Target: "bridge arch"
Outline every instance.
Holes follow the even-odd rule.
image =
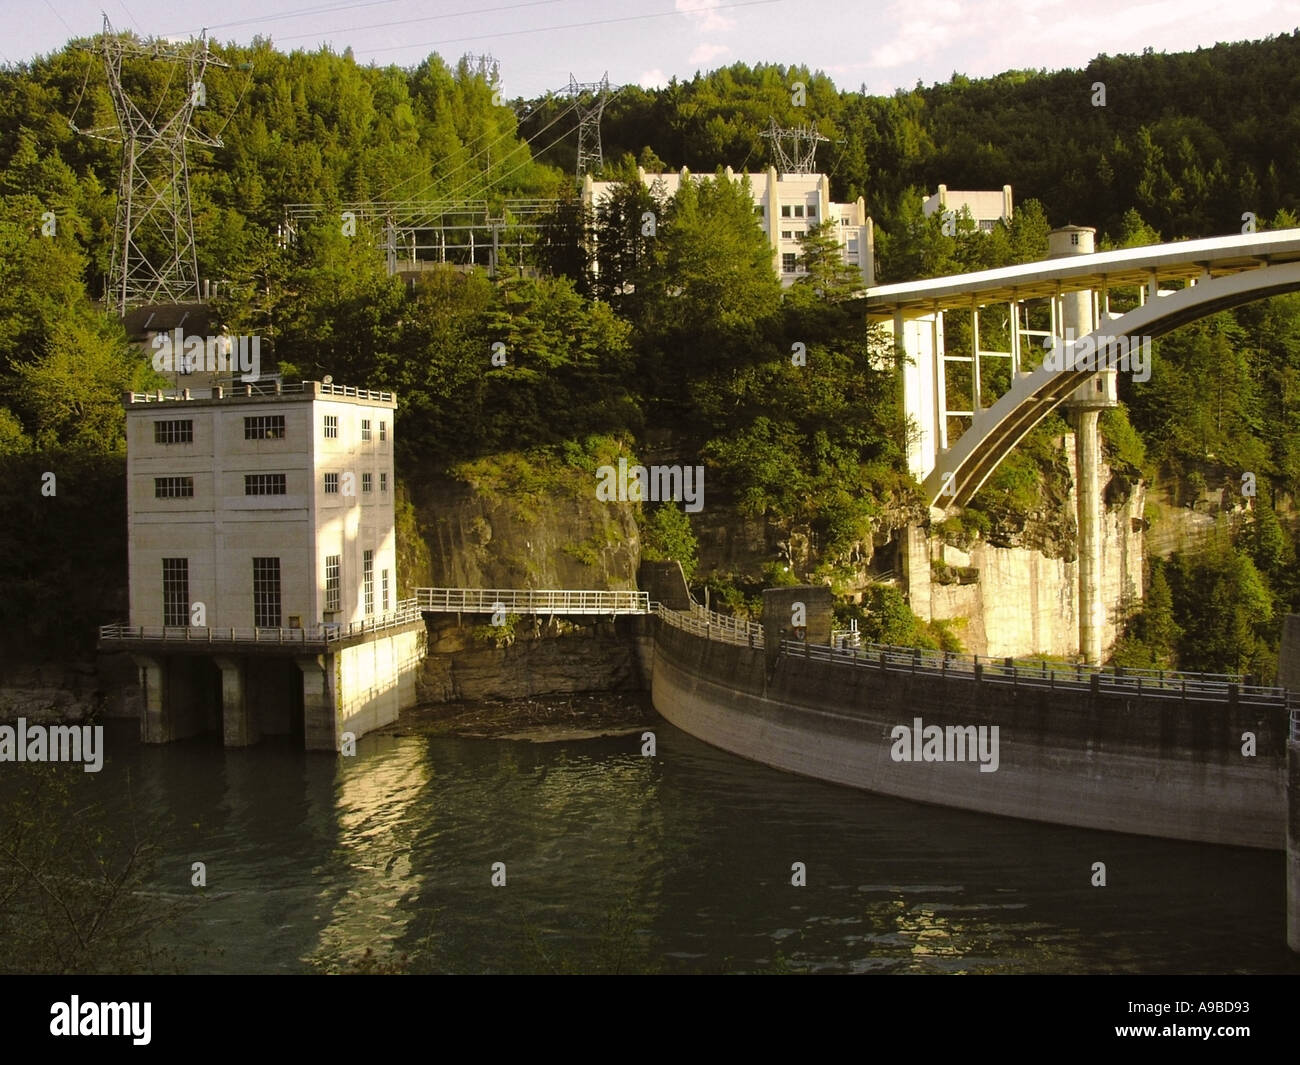
[[[939,455],[937,464],[922,483],[929,505],[967,504],[1005,457],[1044,418],[1096,372],[1087,370],[1060,370],[1042,367],[1015,380],[1009,390],[991,406],[976,413],[973,423],[952,447]],[[1095,345],[1100,337],[1117,340],[1162,336],[1187,323],[1229,309],[1286,292],[1300,291],[1300,262],[1287,262],[1210,279],[1160,297],[1117,318],[1104,322],[1090,335]]]

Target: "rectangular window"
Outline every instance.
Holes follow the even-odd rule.
[[[851,253],[856,254],[858,250],[858,238],[854,237],[850,237],[847,242],[847,250]]]
[[[155,490],[155,498],[190,498],[194,496],[193,478],[185,476],[172,476],[154,478]]]
[[[248,474],[244,475],[246,496],[269,495],[283,495],[287,494],[286,474]]]
[[[341,556],[337,555],[326,556],[325,563],[325,610],[330,611],[340,611],[341,593],[341,575],[340,570]]]
[[[154,442],[158,444],[193,443],[193,420],[173,420],[157,421],[153,422],[154,432]]]
[[[793,230],[782,230],[781,235],[783,239],[793,239]]]
[[[379,476],[380,480],[380,489],[381,493],[387,491],[387,472],[381,472]]]
[[[794,207],[794,217],[804,217],[804,205],[800,204],[796,204]]]
[[[797,256],[793,253],[783,253],[782,258],[783,273],[795,273],[797,264]]]
[[[263,415],[261,416],[245,416],[244,421],[244,439],[249,440],[274,439],[285,439],[285,419],[283,415]]]
[[[816,205],[809,205],[807,208],[807,215],[809,218],[813,218],[817,217],[817,210]]]
[[[258,627],[281,627],[281,617],[280,559],[276,557],[253,557],[254,626]]]
[[[381,571],[381,610],[386,614],[389,609],[389,571],[385,569]]]
[[[368,419],[362,419],[361,424],[361,441],[371,441],[371,421]]]
[[[364,611],[366,616],[372,615],[374,611],[374,594],[373,551],[367,549],[363,554],[363,589]]]
[[[790,205],[781,205],[781,217],[791,217],[792,210]]]
[[[380,441],[384,441],[387,439],[386,434],[386,421],[382,420],[379,423],[379,437]]]
[[[188,626],[189,618],[188,558],[162,558],[163,578],[163,625],[168,626]]]
[[[337,439],[339,434],[338,431],[338,417],[335,415],[324,415],[324,437],[328,439]]]
[[[362,472],[362,489],[363,493],[368,493],[372,491],[373,475],[368,472]]]
[[[339,491],[339,477],[338,473],[324,473],[324,492],[327,494],[337,494]]]

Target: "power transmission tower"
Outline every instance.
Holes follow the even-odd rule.
[[[107,303],[123,315],[130,306],[200,298],[186,148],[189,143],[221,148],[222,141],[193,128],[194,109],[206,106],[205,72],[209,66],[228,67],[210,53],[205,36],[185,44],[157,41],[143,43],[128,35],[115,34],[105,14],[99,42],[83,47],[102,56],[118,126],[81,130],[70,119],[69,124],[78,133],[122,144],[122,161],[116,215],[113,259],[110,265]],[[179,101],[171,91],[175,70],[169,72],[166,88],[149,116],[123,85],[122,61],[129,57],[182,65],[186,78]]]
[[[607,71],[599,82],[579,83],[571,72],[568,89],[578,113],[578,146],[576,172],[579,179],[590,171],[598,171],[603,165],[603,159],[600,130],[601,115],[612,91],[618,91],[621,87],[610,88]]]
[[[771,141],[780,173],[806,174],[815,172],[815,157],[817,144],[829,140],[810,125],[791,128],[778,128],[774,118],[769,118],[769,129],[760,134]]]
[[[495,85],[499,79],[499,62],[492,54],[476,54],[466,52],[462,58],[468,72],[481,78],[490,85]]]

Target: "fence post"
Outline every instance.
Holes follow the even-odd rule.
[[[1100,696],[1100,685],[1101,677],[1099,673],[1095,672],[1090,675],[1090,690],[1092,695],[1096,696]]]

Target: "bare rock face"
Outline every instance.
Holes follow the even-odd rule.
[[[635,576],[640,554],[640,540],[631,504],[599,501],[590,474],[574,469],[557,482],[541,490],[524,485],[476,484],[445,479],[431,483],[416,505],[419,524],[430,551],[432,579],[436,587],[611,589],[635,588]]]

